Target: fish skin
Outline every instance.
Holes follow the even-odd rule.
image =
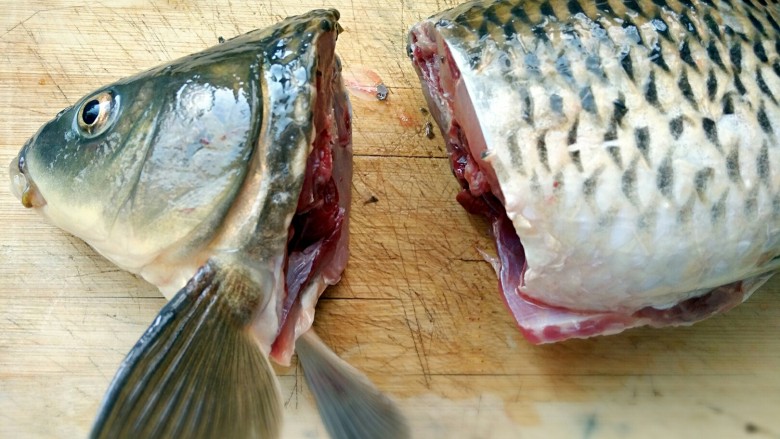
[[[82,239],[120,267],[143,276],[171,299],[125,358],[107,392],[90,435],[95,438],[154,437],[277,437],[281,430],[282,407],[278,383],[267,358],[289,365],[296,339],[306,334],[313,322],[315,302],[324,289],[338,281],[347,261],[351,171],[351,108],[340,77],[341,65],[333,50],[341,29],[337,10],[316,10],[220,43],[214,47],[102,87],[61,112],[29,140],[9,166],[12,188],[25,206],[34,208],[51,222]],[[368,437],[389,437],[387,431],[409,433],[395,404],[355,371],[321,344],[309,364],[316,369],[338,368],[342,373],[327,376],[334,386],[315,393],[317,403],[334,405],[322,413],[328,430],[354,431],[353,424]],[[322,177],[324,196],[307,177],[314,148],[327,148],[334,172],[325,176],[322,165],[314,178]],[[313,212],[317,221],[333,220],[330,235],[321,236],[310,230],[303,238],[291,228],[292,221]],[[297,262],[310,265],[294,293],[287,276],[301,274],[301,267],[287,269],[287,261],[308,249],[320,256],[319,262],[299,256]],[[309,204],[318,197],[328,196],[326,213]],[[306,248],[292,248],[292,239],[316,241]],[[354,398],[367,403],[357,407],[346,404]],[[344,394],[340,399],[328,394],[335,389]],[[388,419],[377,426],[363,421]]]
[[[519,294],[533,302],[576,311],[632,313],[648,307],[663,309],[743,279],[752,286],[778,268],[780,249],[780,111],[779,6],[725,1],[533,1],[471,1],[417,23],[410,33],[410,51],[427,99],[445,137],[449,137],[455,110],[480,171],[497,184],[467,187],[474,197],[490,191],[503,203],[523,246],[526,258]],[[415,56],[425,49],[441,55],[428,65]]]
[[[54,224],[84,239],[98,251],[124,269],[140,274],[158,286],[162,283],[153,273],[143,273],[144,267],[151,263],[159,265],[162,253],[181,253],[187,258],[205,242],[213,239],[213,232],[224,219],[248,171],[249,158],[261,128],[262,105],[295,95],[303,105],[288,108],[277,118],[286,118],[290,130],[299,129],[301,133],[291,143],[278,132],[262,133],[281,143],[278,150],[268,151],[267,165],[281,167],[290,150],[298,153],[294,176],[299,178],[303,171],[311,121],[311,91],[306,81],[315,65],[312,59],[301,59],[297,51],[308,46],[319,33],[306,31],[309,25],[316,29],[319,24],[297,19],[275,32],[259,30],[231,39],[222,44],[117,82],[101,89],[111,91],[120,101],[119,112],[110,133],[90,141],[73,134],[73,121],[80,106],[98,92],[91,93],[41,128],[20,153],[27,171],[47,202],[40,210]],[[273,52],[259,59],[265,48],[280,44],[287,57],[276,60]],[[169,289],[168,294],[181,288],[195,271],[190,267]],[[273,63],[276,74],[293,78],[287,90],[269,71]],[[261,72],[276,89],[260,89]],[[237,234],[251,234],[254,230],[243,230]],[[276,124],[269,123],[270,130],[276,130]],[[296,69],[303,75],[292,76]],[[293,178],[291,184],[301,184]]]
[[[46,124],[28,142],[15,160],[46,202],[37,210],[55,225],[79,237],[121,268],[141,275],[171,298],[210,257],[226,258],[225,264],[252,265],[259,285],[284,283],[281,271],[290,217],[296,206],[312,138],[314,88],[308,80],[316,75],[316,54],[310,49],[318,37],[338,27],[334,12],[317,12],[287,21],[274,28],[259,29],[231,39],[219,45],[96,90]],[[77,135],[74,119],[81,105],[101,91],[111,91],[119,100],[119,112],[106,132],[92,139]],[[275,335],[275,327],[258,327],[263,346],[269,346]],[[276,310],[268,310],[271,315],[257,321],[275,318]],[[263,115],[263,107],[275,110]]]

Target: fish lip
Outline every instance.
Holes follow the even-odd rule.
[[[25,158],[28,145],[25,145],[17,157],[13,159],[9,165],[10,187],[11,191],[21,202],[24,207],[29,208],[39,208],[46,205],[46,201],[31,178],[26,174],[26,162]]]

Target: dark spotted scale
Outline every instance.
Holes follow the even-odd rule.
[[[537,152],[539,161],[548,172],[550,171],[548,160],[548,154],[546,146],[546,142],[544,134],[537,139]]]
[[[721,147],[719,139],[718,130],[716,122],[712,119],[706,117],[701,120],[704,131],[706,139],[719,149],[720,151]]]
[[[739,161],[739,149],[735,149],[730,153],[729,153],[726,159],[726,166],[727,174],[730,180],[734,183],[738,183],[741,181]]]
[[[625,97],[622,93],[618,95],[618,99],[614,101],[613,120],[615,125],[620,126],[622,125],[622,121],[628,111],[625,101]]]
[[[714,168],[708,167],[701,170],[697,171],[695,175],[694,182],[695,188],[700,200],[705,201],[708,187],[709,184],[714,175]]]
[[[757,160],[757,173],[759,177],[760,182],[766,185],[770,185],[770,175],[769,158],[768,145],[764,144],[762,147]]]
[[[733,77],[734,86],[737,92],[741,95],[745,95],[747,92],[747,90],[745,86],[742,82],[741,77],[740,75],[735,73]]]
[[[708,74],[706,83],[707,91],[708,96],[710,101],[714,101],[716,99],[718,90],[718,81],[716,76],[714,70],[710,70]]]
[[[610,156],[612,160],[618,168],[622,169],[623,168],[622,157],[621,152],[619,147],[615,146],[609,146],[608,148],[607,146],[607,151]]]
[[[682,116],[677,116],[670,121],[669,126],[670,132],[675,140],[679,139],[683,132],[684,128],[684,122]]]
[[[677,84],[683,97],[695,108],[698,108],[698,103],[695,96],[691,85],[688,78],[687,70],[683,69]]]
[[[760,91],[764,94],[764,96],[768,98],[777,105],[777,101],[773,91],[769,87],[762,75],[760,70],[756,72],[756,82]]]
[[[721,222],[724,217],[726,213],[726,203],[728,192],[724,192],[721,196],[717,202],[712,206],[711,211],[711,220],[713,224],[717,224]]]
[[[650,138],[649,129],[646,127],[642,127],[636,129],[634,133],[635,137],[636,147],[645,161],[649,165],[650,163],[649,155],[650,143]]]
[[[522,97],[522,116],[525,122],[530,125],[534,124],[533,118],[534,110],[534,105],[532,97],[528,90],[524,89],[521,91]]]
[[[621,188],[623,193],[632,203],[636,204],[637,200],[636,175],[636,161],[633,161],[629,167],[623,174],[621,180]]]
[[[570,14],[574,15],[580,13],[584,14],[584,11],[578,0],[568,0],[567,5]]]
[[[693,22],[685,12],[680,13],[680,22],[683,28],[690,33],[692,37],[698,40],[700,37],[696,27]]]
[[[734,102],[731,93],[726,93],[723,97],[722,101],[723,105],[722,109],[723,115],[727,115],[734,114]]]
[[[672,193],[674,178],[674,169],[672,165],[672,159],[668,157],[663,160],[663,161],[658,169],[656,183],[659,191],[666,197],[671,197]]]
[[[756,56],[761,62],[766,63],[768,62],[768,58],[764,49],[763,44],[760,42],[762,41],[758,41],[754,43],[753,49]]]
[[[696,70],[700,68],[693,59],[689,42],[685,40],[680,44],[679,55],[683,61]]]
[[[768,134],[772,134],[773,132],[772,126],[767,115],[765,105],[761,105],[757,112],[757,119],[760,126],[763,131]]]
[[[592,91],[591,87],[584,87],[579,91],[579,95],[581,102],[582,108],[586,111],[591,113],[596,114],[598,110],[596,104],[595,98]]]
[[[582,191],[586,198],[593,197],[597,189],[598,179],[601,172],[601,168],[595,172],[583,182]]]
[[[718,24],[711,14],[705,14],[703,19],[709,31],[710,35],[716,37],[714,38],[721,39],[721,34],[720,29]]]
[[[649,55],[649,59],[654,63],[665,71],[670,73],[670,69],[669,67],[664,59],[662,51],[662,47],[660,41],[653,46]]]
[[[660,109],[660,103],[658,99],[658,95],[656,83],[655,72],[651,72],[649,79],[645,88],[645,98],[649,104],[655,107]]]
[[[730,48],[729,54],[733,69],[736,74],[740,74],[742,69],[742,56],[741,41],[735,41]]]
[[[727,70],[723,62],[718,49],[718,45],[713,39],[707,46],[707,53],[711,61],[713,62],[724,71]]]
[[[452,121],[457,121],[481,149],[483,145],[491,152],[478,166],[488,171],[492,194],[504,194],[508,213],[526,252],[523,292],[553,294],[572,282],[583,289],[555,296],[562,308],[578,306],[595,292],[614,291],[615,276],[599,277],[600,267],[629,267],[618,278],[627,285],[646,285],[650,279],[675,278],[675,284],[659,286],[651,296],[696,291],[723,275],[715,267],[733,271],[735,280],[750,276],[764,245],[780,255],[780,144],[776,125],[780,124],[780,4],[769,0],[483,0],[464,3],[418,25],[412,32],[412,56],[423,86],[444,133],[452,133]],[[476,188],[461,180],[472,195],[486,191],[481,179]],[[633,290],[620,296],[632,300]],[[450,58],[456,69],[447,70]]]
[[[630,53],[626,53],[621,55],[620,60],[621,66],[625,72],[628,77],[632,80],[634,80],[634,73],[633,64]]]

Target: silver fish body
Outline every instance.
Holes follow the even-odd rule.
[[[493,217],[502,263],[498,269],[506,299],[527,338],[539,342],[617,332],[632,326],[690,323],[740,303],[780,265],[780,105],[780,7],[775,3],[763,6],[747,2],[711,1],[472,1],[415,25],[410,34],[410,55],[420,76],[425,95],[448,143],[454,170],[465,190],[458,198],[472,209]],[[501,254],[511,246],[516,256]]]

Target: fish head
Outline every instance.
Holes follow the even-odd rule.
[[[229,42],[100,88],[60,112],[30,139],[10,165],[12,190],[25,206],[37,210],[52,223],[82,239],[123,268],[136,272],[163,252],[193,247],[205,240],[226,212],[246,173],[247,164],[261,124],[260,62],[250,37]]]
[[[132,150],[139,150],[142,145],[133,145],[125,140],[134,128],[129,119],[134,107],[143,107],[149,99],[137,95],[128,100],[129,108],[124,108],[125,87],[113,86],[90,93],[72,106],[61,111],[51,120],[42,126],[36,134],[28,140],[10,166],[13,191],[25,207],[36,209],[55,224],[85,238],[97,238],[106,235],[106,218],[115,215],[116,208],[107,207],[106,202],[121,189],[117,186],[107,182],[120,182],[136,170],[140,163],[117,168],[117,164]]]

